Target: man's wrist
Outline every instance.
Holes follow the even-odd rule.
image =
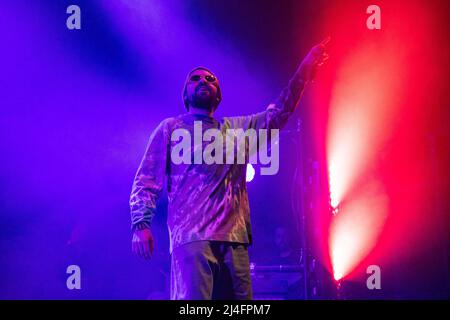
[[[292,79],[291,80],[291,87],[295,90],[303,90],[303,89],[306,85],[308,82],[308,81],[305,76],[304,73],[298,70],[294,75]]]
[[[142,221],[140,222],[139,222],[133,225],[132,228],[133,231],[141,230],[150,229],[150,224],[148,222]]]
[[[310,67],[302,63],[298,68],[295,73],[294,78],[297,83],[302,83],[303,85],[309,82],[310,78]]]

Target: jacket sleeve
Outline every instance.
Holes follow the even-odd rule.
[[[284,127],[288,120],[295,110],[301,98],[305,85],[305,81],[302,79],[300,69],[298,69],[287,85],[282,91],[274,103],[269,104],[265,111],[248,116],[234,117],[227,118],[230,122],[230,127],[235,128],[241,128],[245,130],[251,128],[256,130],[263,129],[281,129]]]
[[[158,199],[162,191],[168,166],[170,143],[167,126],[164,120],[152,133],[148,142],[145,153],[136,173],[133,183],[129,202],[131,211],[131,220],[132,228],[135,228],[137,225],[150,227],[152,219],[155,215],[156,205]]]

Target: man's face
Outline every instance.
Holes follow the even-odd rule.
[[[203,109],[212,110],[214,106],[216,106],[218,102],[217,100],[218,82],[214,75],[205,70],[200,69],[193,71],[189,77],[187,85],[187,98],[190,105],[194,107]]]

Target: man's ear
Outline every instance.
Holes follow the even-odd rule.
[[[219,85],[217,88],[217,90],[216,99],[218,103],[220,103],[222,99],[222,95],[221,90]]]
[[[183,100],[185,107],[187,110],[188,112],[189,110],[189,104],[187,94],[187,90],[185,90],[183,94]]]

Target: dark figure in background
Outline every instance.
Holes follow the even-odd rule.
[[[294,299],[304,299],[303,288],[304,288],[302,268],[304,267],[304,263],[301,251],[294,247],[295,242],[293,241],[292,237],[287,228],[283,227],[277,227],[275,231],[275,242],[277,249],[277,254],[272,263],[274,265],[280,265],[288,267],[291,266],[295,266],[301,268],[297,271],[289,274],[288,281],[286,281],[287,285],[287,291],[283,299],[291,300]]]
[[[273,260],[272,264],[289,265],[300,265],[301,261],[301,251],[293,247],[294,244],[289,234],[288,230],[284,227],[277,227],[275,231],[275,244],[277,248],[277,256]]]
[[[170,237],[171,267],[171,299],[252,299],[252,293],[248,252],[252,239],[246,181],[246,164],[174,164],[171,160],[171,150],[174,144],[171,140],[171,133],[176,129],[185,129],[194,137],[194,122],[201,121],[203,132],[211,128],[219,129],[224,136],[228,129],[281,129],[295,110],[306,84],[313,79],[316,70],[328,57],[324,49],[328,39],[314,47],[302,61],[288,85],[281,93],[277,101],[269,105],[265,111],[253,115],[238,117],[225,117],[218,120],[213,117],[215,111],[222,99],[222,95],[218,79],[209,69],[202,67],[194,68],[188,75],[183,92],[183,98],[187,113],[163,120],[151,135],[147,148],[134,180],[130,200],[133,236],[132,241],[132,250],[141,257],[150,258],[154,247],[154,241],[151,230],[151,220],[155,213],[156,203],[165,183],[167,187],[168,199],[168,225]]]

